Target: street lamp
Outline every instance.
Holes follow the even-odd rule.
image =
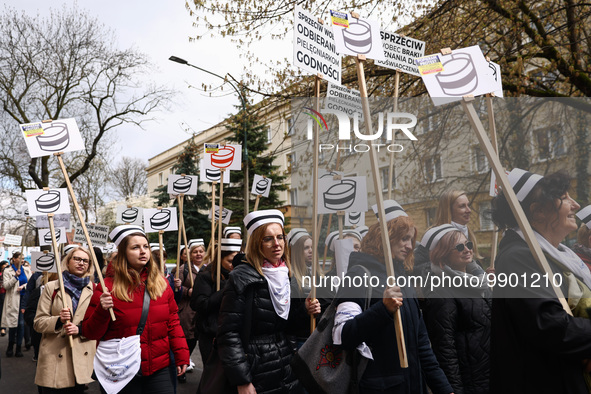
[[[231,85],[238,95],[241,101],[243,113],[244,149],[245,174],[244,178],[244,217],[249,213],[249,180],[248,157],[246,127],[246,122],[245,118],[246,114],[246,101],[241,91],[228,79],[208,70],[199,67],[189,63],[187,60],[174,56],[170,56],[168,60],[181,64],[189,66],[217,77],[223,80]],[[235,80],[230,74],[225,74],[228,76]]]

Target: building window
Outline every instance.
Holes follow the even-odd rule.
[[[290,202],[292,206],[296,206],[298,203],[298,198],[297,189],[290,189]]]
[[[292,171],[292,165],[293,167],[296,163],[296,155],[294,151],[293,153],[287,154],[286,157],[286,171],[289,173],[293,172]]]
[[[443,179],[442,172],[441,159],[439,155],[432,155],[434,156],[427,157],[424,161],[425,175],[427,183],[432,183]]]
[[[380,170],[380,176],[382,184],[382,189],[383,193],[388,191],[389,171],[389,166],[385,166],[387,167],[381,167]],[[392,188],[395,189],[396,187],[395,169],[393,166],[392,179]]]
[[[287,118],[287,135],[290,136],[294,134],[295,132],[295,121],[293,117],[289,117],[291,118]]]
[[[548,128],[539,130],[534,133],[536,140],[538,152],[538,157],[539,161],[543,161],[562,156],[566,154],[564,136],[557,128]]]
[[[163,174],[161,171],[158,175],[158,185],[161,186],[163,185]]]
[[[492,220],[491,213],[491,204],[490,200],[485,202],[479,202],[479,208],[480,230],[493,230],[494,226],[494,222]]]
[[[488,164],[488,160],[485,154],[482,150],[478,144],[473,147],[473,166],[474,170],[478,173],[484,173],[488,172],[489,168]]]
[[[432,208],[428,208],[426,211],[427,221],[427,227],[430,227],[434,225],[436,220],[437,207],[432,207]]]
[[[267,126],[267,144],[271,144],[272,142],[272,130],[271,126]]]

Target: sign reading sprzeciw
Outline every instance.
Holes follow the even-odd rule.
[[[93,245],[100,246],[106,246],[108,238],[109,230],[109,226],[100,225],[94,224],[88,224],[87,229],[90,239]],[[86,238],[83,231],[81,226],[77,224],[75,231],[74,242],[82,243],[86,242]]]
[[[294,20],[294,65],[304,70],[313,74],[322,74],[325,80],[341,85],[341,55],[337,53],[332,30],[330,26],[323,25],[310,13],[296,5]]]
[[[425,48],[425,42],[412,38],[399,35],[395,33],[384,31],[380,31],[384,53],[386,60],[376,60],[374,64],[391,69],[398,69],[403,72],[418,76],[421,76],[414,60],[416,58],[424,56]]]

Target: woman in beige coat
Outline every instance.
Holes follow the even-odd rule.
[[[91,279],[94,270],[90,260],[90,255],[87,249],[80,247],[69,252],[62,262],[63,275],[67,308],[65,308],[59,288],[58,281],[49,282],[44,288],[39,302],[34,323],[34,329],[42,335],[35,380],[35,384],[42,388],[42,393],[52,393],[63,390],[69,393],[83,393],[85,384],[92,382],[93,362],[96,349],[96,341],[86,339],[81,332],[81,323],[90,302],[93,292],[93,283]],[[69,346],[68,335],[72,335],[74,348]]]
[[[12,357],[14,354],[17,357],[24,357],[21,348],[24,335],[25,322],[24,321],[24,310],[25,306],[21,304],[28,278],[32,275],[29,268],[22,265],[24,259],[22,252],[15,252],[10,260],[10,265],[5,268],[3,275],[3,286],[6,290],[0,327],[9,327],[9,343],[6,352],[6,357]],[[14,347],[16,343],[16,353],[14,353]]]

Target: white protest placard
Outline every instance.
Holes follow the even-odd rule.
[[[325,214],[335,213],[339,211],[365,212],[368,208],[366,178],[364,177],[344,177],[339,180],[326,178],[321,182],[319,182],[318,195],[318,213]]]
[[[425,50],[425,42],[391,32],[385,31],[380,31],[385,60],[377,60],[374,64],[384,67],[401,71],[412,75],[421,76],[415,62],[415,58],[423,57]]]
[[[321,24],[311,13],[296,5],[294,12],[294,38],[293,42],[294,52],[294,65],[312,74],[322,74],[323,78],[330,82],[341,84],[341,56],[336,50],[332,28],[328,25]]]
[[[6,233],[3,243],[7,245],[20,246],[22,242],[22,236],[19,235],[7,234]]]
[[[328,83],[328,85],[325,103],[325,108],[328,109],[344,112],[352,118],[356,112],[359,116],[359,120],[363,120],[363,115],[360,92],[355,89],[348,88],[344,86]]]
[[[52,245],[52,240],[51,233],[49,228],[38,228],[39,245],[42,246]],[[66,232],[67,232],[66,228],[62,227],[55,227],[55,234],[56,240],[58,244],[67,243],[67,237]]]
[[[253,179],[253,183],[252,187],[251,194],[258,195],[264,197],[268,197],[271,188],[272,180],[264,176],[259,175],[255,174]]]
[[[57,214],[69,214],[70,212],[68,193],[66,188],[59,189],[50,189],[46,191],[41,189],[31,190],[27,190],[25,191],[29,213],[32,216],[46,215],[50,213]]]
[[[68,212],[64,214],[58,214],[54,215],[54,219],[53,219],[55,227],[66,228],[68,231],[71,227],[71,221],[70,223],[71,216]],[[45,215],[41,216],[36,216],[36,221],[35,228],[49,228],[49,221],[48,216]]]
[[[38,252],[31,252],[31,267],[34,272],[52,272],[57,273],[56,261],[54,253]]]
[[[241,167],[242,151],[242,146],[233,144],[227,145],[220,145],[216,152],[210,153],[212,149],[208,149],[208,146],[213,144],[204,144],[204,153],[203,160],[206,168],[213,168],[239,171],[243,168]]]
[[[226,208],[223,208],[222,213],[222,223],[225,224],[229,224],[232,213],[234,212]],[[214,209],[215,211],[215,215],[216,221],[219,220],[219,206],[215,205]],[[211,220],[211,210],[209,210],[208,218]]]
[[[426,72],[421,71],[422,77],[434,105],[437,106],[461,100],[465,95],[479,96],[493,92],[499,88],[492,75],[489,65],[478,45],[469,47],[453,50],[451,54],[443,55],[433,55],[423,58],[416,59],[419,69],[426,67]],[[424,59],[434,59],[439,58],[442,68],[433,60],[427,60],[431,64],[420,65]]]
[[[353,17],[347,13],[331,11],[331,23],[337,52],[343,55],[357,56],[358,54],[365,55],[368,59],[381,60],[386,60],[382,46],[379,22],[374,20],[358,19]]]
[[[25,217],[29,217],[32,215],[29,215],[28,205],[26,204],[21,207],[21,214]]]
[[[207,167],[203,159],[201,159],[199,163],[200,174],[199,176],[202,182],[219,182],[222,177],[222,172],[219,168],[211,167],[212,166]],[[223,171],[223,184],[230,184],[230,171]]]
[[[354,248],[354,241],[350,238],[345,239],[338,239],[334,240],[335,260],[337,275],[341,277],[347,272],[349,263],[349,258],[351,253],[355,251]]]
[[[67,118],[45,123],[37,122],[19,125],[19,129],[23,136],[30,156],[33,158],[51,155],[58,152],[68,152],[81,150],[85,150],[85,145],[75,119],[73,118]]]
[[[170,208],[156,209],[158,208],[150,209],[143,209],[144,221],[144,227],[146,232],[173,231],[178,230],[178,226],[177,211],[176,207],[168,207]]]
[[[117,206],[116,217],[116,224],[130,224],[142,226],[143,224],[143,208],[139,207],[134,207],[122,205]]]
[[[495,97],[503,97],[503,91],[501,75],[501,70],[500,65],[491,61],[488,61],[488,68],[487,72],[494,81],[496,88],[493,92]]]
[[[344,177],[344,172],[340,171],[336,171],[323,169],[319,169],[318,172],[319,179],[331,179],[335,177],[336,176]]]
[[[190,195],[196,195],[198,187],[198,176],[192,175],[169,175],[168,180],[168,186],[167,190],[168,194],[177,195],[181,194]]]
[[[93,246],[106,246],[107,242],[108,242],[109,226],[94,224],[86,224],[88,234]],[[82,243],[86,243],[87,241],[82,228],[80,225],[77,225],[75,231],[74,242]]]
[[[345,215],[344,225],[354,227],[365,226],[365,213],[363,212],[346,212]]]

